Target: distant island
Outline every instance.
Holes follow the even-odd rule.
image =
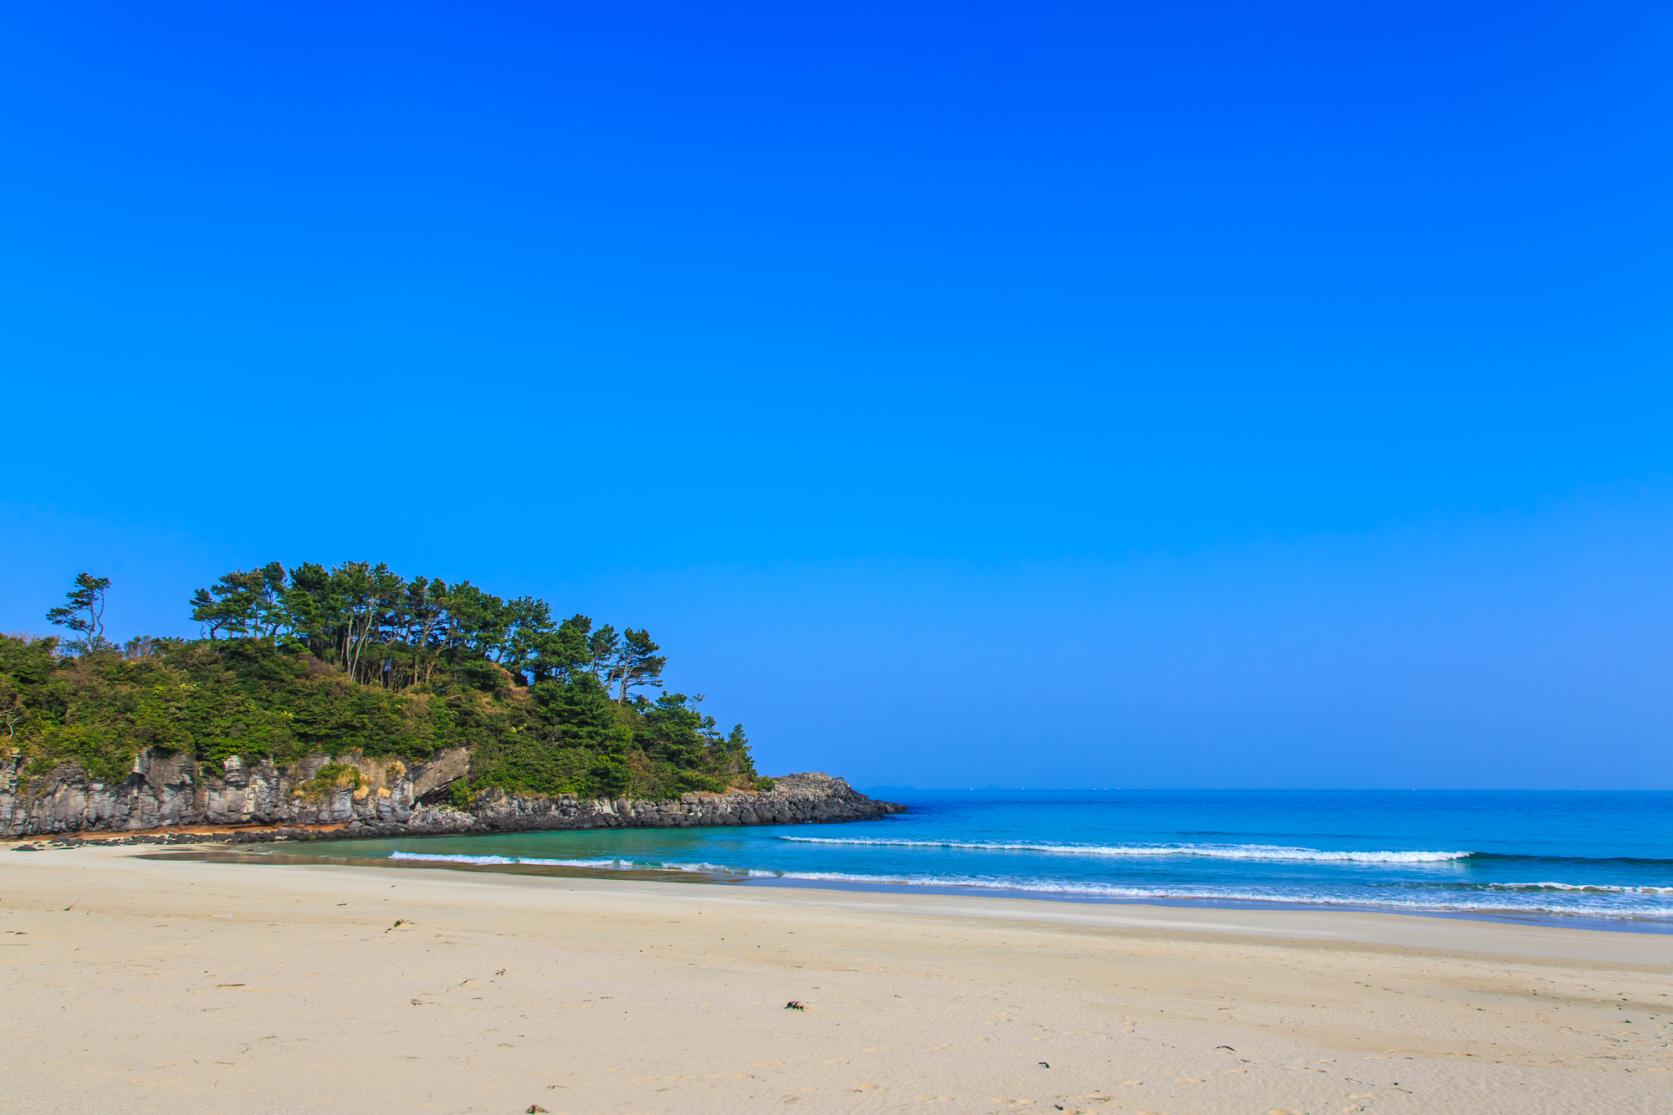
[[[0,835],[221,825],[396,831],[481,831],[621,825],[735,824],[864,819],[899,811],[825,775],[797,775],[779,782],[758,774],[742,724],[723,733],[697,697],[662,690],[665,658],[647,630],[599,625],[580,614],[556,622],[547,602],[527,596],[504,600],[469,583],[402,577],[383,564],[274,564],[228,573],[189,599],[202,638],[138,637],[117,646],[104,635],[108,579],[83,573],[48,619],[67,630],[66,638],[0,637]]]

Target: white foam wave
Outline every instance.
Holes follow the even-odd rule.
[[[1537,892],[1541,891],[1610,894],[1673,895],[1673,887],[1641,885],[1579,884],[1545,881],[1533,882],[1498,882],[1483,884],[1487,889],[1508,891]]]
[[[1588,885],[1547,882],[1481,883],[1481,889],[1506,892],[1500,899],[1473,899],[1455,894],[1432,897],[1362,896],[1253,888],[1208,888],[1181,886],[1126,886],[1084,882],[980,876],[912,874],[874,874],[830,871],[786,871],[740,868],[705,862],[636,861],[617,858],[557,858],[403,852],[395,850],[388,858],[397,860],[489,866],[514,865],[573,867],[628,871],[664,870],[749,878],[754,880],[988,891],[1027,895],[1126,900],[1251,902],[1303,906],[1341,906],[1421,912],[1461,912],[1673,919],[1673,903],[1643,901],[1654,896],[1673,895],[1673,887]],[[1539,892],[1574,895],[1568,902],[1538,901]],[[826,842],[823,838],[796,838]]]
[[[1673,920],[1673,904],[1595,905],[1473,900],[1459,897],[1441,899],[1376,897],[1245,889],[1212,889],[1189,887],[1138,887],[1045,880],[1015,880],[986,877],[908,875],[892,876],[837,872],[783,872],[753,869],[747,874],[755,879],[845,883],[868,886],[901,886],[1133,900],[1176,900],[1250,902],[1306,906],[1337,906],[1429,912],[1467,912],[1513,914],[1547,914],[1596,917],[1635,917]],[[1623,888],[1647,892],[1673,892],[1673,888]]]
[[[527,865],[607,868],[633,865],[618,859],[605,858],[583,859],[558,859],[514,856],[420,853],[393,851],[388,858],[394,860],[481,865]]]
[[[588,858],[566,859],[517,856],[422,853],[394,851],[387,858],[395,860],[488,866],[499,865],[523,865],[590,868],[619,870],[663,870],[743,876],[745,871],[719,864],[648,861],[637,861],[618,858]]]
[[[1218,845],[1208,844],[1130,844],[1108,845],[1013,841],[947,841],[900,839],[780,836],[781,840],[798,843],[857,846],[875,846],[986,851],[1017,851],[1044,854],[1126,858],[1183,857],[1272,862],[1328,862],[1405,864],[1447,862],[1465,859],[1474,854],[1468,851],[1334,850],[1259,844]]]

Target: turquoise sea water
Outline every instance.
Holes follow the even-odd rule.
[[[565,832],[318,842],[309,850],[324,855],[496,865],[510,863],[625,870],[652,869],[698,872],[738,882],[771,885],[839,885],[1088,900],[1353,907],[1406,912],[1565,920],[1602,927],[1673,930],[1673,792],[1365,791],[894,791],[878,795],[907,803],[910,812],[883,820],[840,825]]]

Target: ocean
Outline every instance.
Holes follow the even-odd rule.
[[[908,813],[882,820],[838,825],[588,831],[324,841],[309,845],[309,854],[499,867],[690,872],[744,885],[820,885],[1091,901],[1341,908],[1568,923],[1581,926],[1673,932],[1673,792],[992,790],[942,791],[890,789],[876,794],[909,805]]]

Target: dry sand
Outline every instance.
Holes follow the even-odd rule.
[[[885,1111],[1278,1112],[1673,1112],[1673,937],[1340,912],[1211,910],[532,877],[426,869],[241,865],[139,857],[145,848],[89,848],[21,854],[0,848],[0,1112],[527,1112]]]

